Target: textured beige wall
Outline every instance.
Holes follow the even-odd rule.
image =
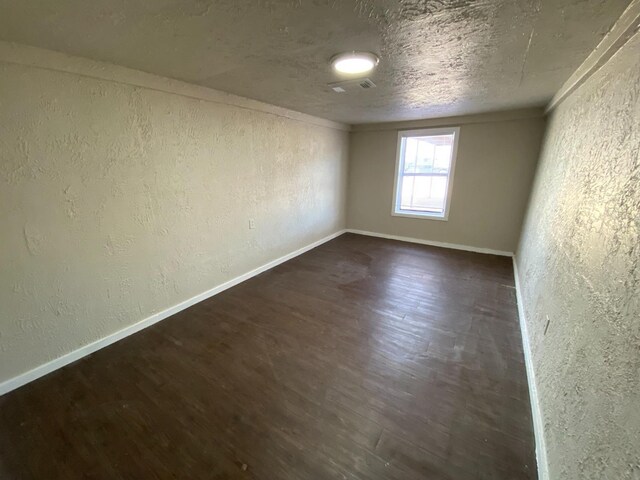
[[[503,116],[487,116],[455,118],[429,122],[428,127],[456,125],[462,122],[448,221],[406,218],[391,215],[398,128],[419,128],[420,123],[402,124],[385,124],[378,130],[351,132],[350,151],[348,202],[348,224],[349,228],[440,242],[444,242],[511,252],[515,251],[537,161],[544,128],[544,119],[540,117],[505,120]],[[362,126],[371,129],[376,126]]]
[[[345,227],[348,132],[307,121],[284,118],[283,110],[261,106],[262,111],[199,99],[205,89],[180,84],[180,95],[94,78],[85,75],[128,77],[123,69],[38,51],[34,58],[48,68],[38,68],[0,60],[0,382],[121,329]],[[62,69],[83,69],[83,76],[54,70],[59,62]],[[11,48],[9,53],[20,59],[32,50]],[[156,78],[157,85],[171,86],[172,82]],[[249,230],[249,218],[255,219],[256,229]],[[145,75],[129,72],[134,79]]]
[[[636,34],[609,62],[553,111],[517,256],[518,267],[544,429],[550,478],[568,480],[640,480],[640,61],[640,34]]]

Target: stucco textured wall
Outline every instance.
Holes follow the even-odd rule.
[[[385,124],[384,131],[352,131],[350,145],[350,170],[348,196],[348,224],[349,228],[432,241],[443,242],[510,252],[516,249],[537,162],[545,125],[544,119],[540,117],[497,121],[480,121],[461,125],[449,216],[448,221],[391,216],[397,150],[398,132],[402,125]],[[456,118],[442,120],[443,124],[428,127],[457,125]]]
[[[546,138],[519,249],[517,259],[546,441],[550,479],[640,480],[640,61],[640,34],[636,34],[616,55],[553,112]]]
[[[49,69],[0,62],[0,378],[1,382],[123,328],[345,227],[345,212],[348,141],[347,132],[269,113]],[[94,69],[103,73],[111,67],[103,64]],[[249,230],[250,218],[255,219],[255,229]]]

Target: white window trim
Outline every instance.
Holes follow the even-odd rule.
[[[449,216],[455,169],[460,131],[460,127],[450,127],[446,128],[435,128],[399,131],[398,135],[394,185],[391,214],[393,216],[424,219],[433,220],[448,221]],[[449,177],[446,194],[445,207],[443,214],[441,215],[428,212],[421,213],[413,211],[398,211],[397,205],[398,199],[398,193],[400,188],[399,183],[402,177],[399,170],[401,161],[402,149],[402,139],[407,137],[418,136],[443,135],[446,134],[453,134],[454,138],[453,142],[451,163]]]

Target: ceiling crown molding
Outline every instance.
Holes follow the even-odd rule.
[[[233,106],[244,109],[268,114],[322,127],[346,131],[350,129],[348,125],[295,111],[243,97],[169,78],[121,66],[11,42],[0,41],[0,62],[38,68],[82,76],[177,95],[209,102]]]
[[[633,0],[611,29],[605,36],[599,44],[574,73],[568,79],[554,96],[546,108],[547,114],[562,102],[566,98],[583,84],[626,44],[634,35],[640,31],[640,0]]]

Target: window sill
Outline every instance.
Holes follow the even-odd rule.
[[[411,218],[415,218],[429,220],[448,221],[448,215],[442,215],[427,213],[423,213],[408,211],[401,211],[399,212],[395,210],[391,212],[392,217],[393,216]]]

